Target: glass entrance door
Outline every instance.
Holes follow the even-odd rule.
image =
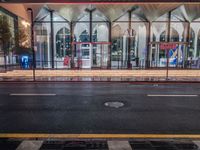
[[[77,43],[74,45],[75,49],[75,58],[74,56],[75,67],[80,68],[86,69],[91,68],[92,64],[92,54],[91,52],[92,48],[92,44],[90,43]]]
[[[94,43],[96,44],[93,44],[93,48],[92,57],[93,58],[92,63],[92,68],[104,68],[106,69],[108,65],[108,61],[109,55],[108,50],[109,52],[109,44],[98,43]]]
[[[75,51],[74,58],[75,67],[78,68],[84,68],[89,69],[94,68],[92,69],[98,68],[96,69],[102,68],[107,69],[108,65],[109,57],[109,44],[111,43],[105,42],[106,43],[94,42],[76,42],[75,44],[74,42],[74,47]]]

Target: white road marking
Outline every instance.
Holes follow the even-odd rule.
[[[132,149],[128,141],[108,141],[108,144],[109,150],[132,150]]]
[[[157,94],[159,95],[153,94],[149,94],[146,96],[151,97],[198,97],[198,95],[171,95],[173,94],[166,95],[168,94],[164,95],[161,95]]]
[[[28,140],[27,142],[26,140],[24,141],[18,146],[16,150],[39,150],[42,145],[43,141],[32,141]]]
[[[199,149],[200,147],[200,141],[193,141],[198,147]]]
[[[56,94],[46,93],[11,93],[10,96],[56,96]]]

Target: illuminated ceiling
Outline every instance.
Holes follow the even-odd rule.
[[[94,9],[100,13],[98,14],[103,14],[109,21],[113,21],[124,15],[128,11],[133,9],[133,13],[144,20],[149,21],[153,21],[157,19],[159,17],[169,12],[169,11],[173,11],[176,15],[181,17],[188,21],[192,21],[200,17],[200,3],[193,4],[186,3],[188,4],[174,3],[166,3],[158,4],[160,3],[154,4],[156,3],[144,4],[146,3],[140,4],[136,4],[132,3],[126,4],[127,3],[121,4],[85,4],[87,3],[81,4],[68,4],[64,3],[60,4],[46,3],[33,3],[15,4],[1,3],[1,6],[4,7],[8,8],[10,6],[15,5],[15,8],[20,5],[21,8],[23,4],[23,6],[25,10],[29,7],[33,9],[35,19],[38,14],[42,8],[46,8],[52,10],[56,12],[64,18],[69,21],[76,21],[79,17],[85,13],[86,13],[85,9]]]

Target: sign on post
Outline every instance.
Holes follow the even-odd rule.
[[[168,74],[169,70],[168,72],[169,68],[169,50],[174,49],[177,47],[176,43],[160,43],[160,49],[162,50],[166,50],[167,52],[167,67],[166,78],[168,81],[168,76],[169,72]]]
[[[174,43],[161,43],[160,46],[161,51],[162,50],[166,50],[175,49],[176,48],[176,44]]]

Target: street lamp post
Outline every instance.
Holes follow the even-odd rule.
[[[27,11],[29,11],[31,14],[31,45],[33,58],[32,62],[33,74],[33,81],[35,81],[35,67],[36,69],[35,61],[35,57],[34,42],[34,33],[33,28],[34,24],[33,19],[33,10],[30,8],[28,8]]]

